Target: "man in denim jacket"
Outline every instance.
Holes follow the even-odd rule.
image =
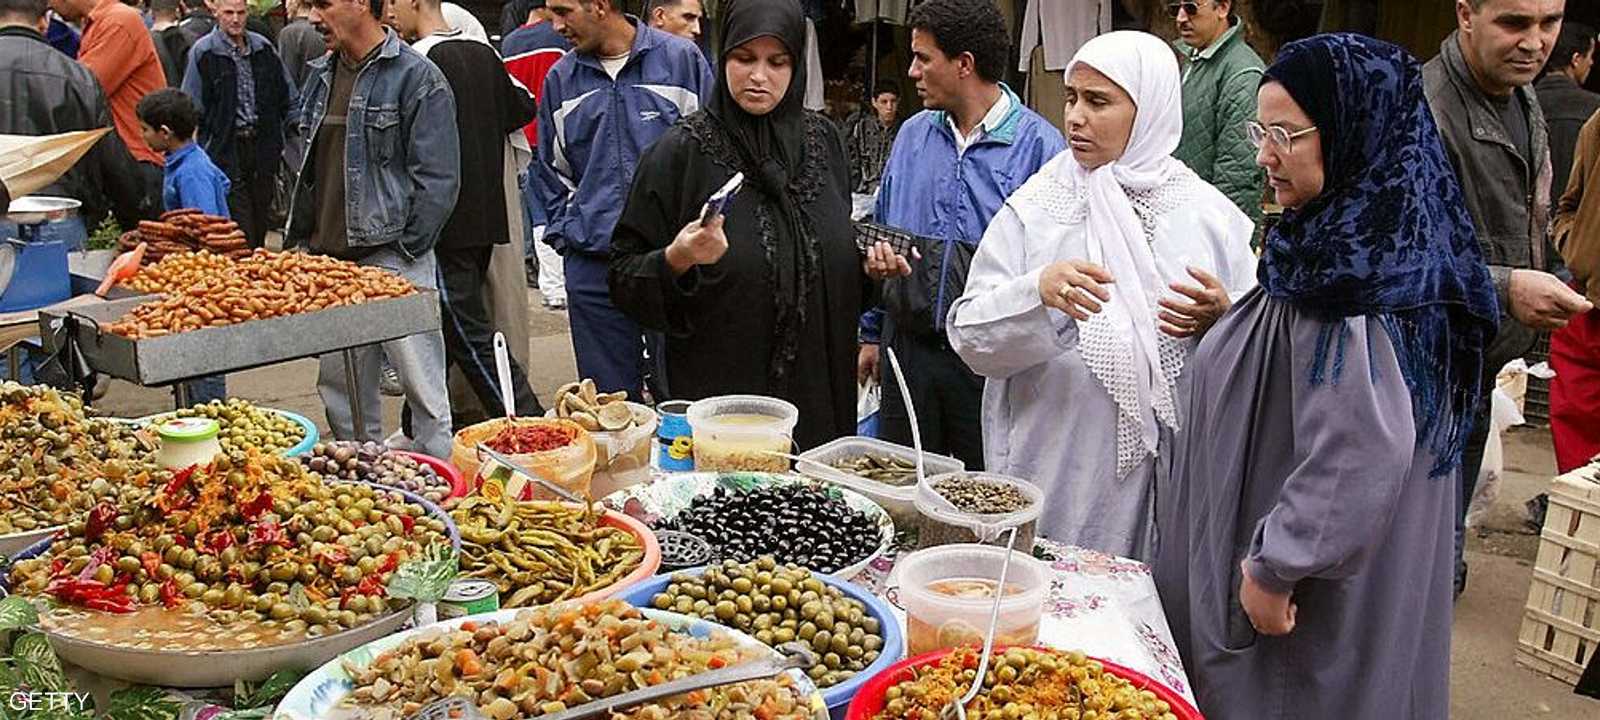
[[[300,170],[291,201],[285,245],[392,270],[420,288],[437,288],[437,268],[433,247],[458,197],[460,161],[454,97],[442,72],[381,24],[384,0],[312,0],[311,22],[322,32],[333,52],[313,62],[302,97],[299,127],[303,147],[291,161]],[[383,343],[381,352],[397,370],[411,411],[413,444],[419,450],[438,457],[447,457],[451,447],[451,413],[446,384],[443,334],[437,331]],[[322,357],[318,386],[334,435],[340,439],[382,437],[379,391],[380,347],[372,346],[356,351],[357,370],[371,383],[357,389],[366,427],[356,429],[350,413],[343,359],[336,354]]]

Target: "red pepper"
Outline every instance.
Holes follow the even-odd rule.
[[[317,555],[317,560],[333,567],[337,567],[343,564],[348,560],[349,556],[345,549],[340,546],[334,546],[327,548]]]
[[[385,555],[383,560],[376,569],[374,575],[379,575],[391,572],[398,567],[398,555],[395,553],[390,553]]]
[[[197,538],[197,547],[203,551],[212,555],[220,555],[222,551],[234,545],[235,541],[231,531],[225,528],[220,528],[211,531]]]
[[[293,546],[283,528],[277,522],[257,522],[251,526],[247,547],[252,550],[269,545],[277,545],[287,548]]]
[[[250,501],[241,507],[240,511],[243,518],[247,521],[254,521],[267,512],[272,509],[274,503],[273,499],[268,492],[263,491]]]
[[[162,560],[161,555],[152,551],[146,551],[140,554],[141,565],[144,569],[149,577],[153,579],[157,576]]]
[[[356,591],[361,594],[366,595],[379,595],[383,594],[385,590],[384,586],[378,578],[378,574],[373,574],[364,577],[358,585]]]
[[[161,584],[159,592],[160,599],[164,607],[171,609],[183,604],[185,598],[175,579],[169,578]]]
[[[99,503],[92,508],[88,514],[85,527],[85,538],[92,542],[101,538],[107,530],[111,528],[118,514],[116,506],[107,500]]]
[[[157,506],[167,510],[187,509],[195,500],[195,496],[191,493],[185,492],[190,485],[197,466],[190,466],[175,473],[172,480],[164,486],[160,495],[157,499]]]
[[[121,580],[109,586],[96,580],[86,580],[62,577],[52,581],[46,591],[62,602],[91,609],[117,613],[126,613],[135,611],[134,600],[126,594],[127,580]]]
[[[497,452],[515,454],[525,454],[549,451],[569,445],[576,439],[576,429],[563,426],[534,425],[532,426],[513,426],[503,429],[486,443],[489,447]]]
[[[410,534],[415,526],[415,519],[408,515],[401,514],[399,517],[405,533]]]

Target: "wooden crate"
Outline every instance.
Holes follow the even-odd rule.
[[[1549,507],[1542,534],[1517,648],[1516,662],[1574,686],[1593,654],[1600,651],[1600,465],[1592,465],[1554,479],[1549,495]]]

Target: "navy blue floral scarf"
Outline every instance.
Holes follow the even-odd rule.
[[[1262,82],[1279,82],[1316,123],[1324,154],[1324,192],[1303,207],[1288,211],[1266,239],[1258,280],[1270,296],[1327,320],[1363,316],[1377,316],[1393,341],[1411,397],[1419,447],[1430,447],[1437,459],[1429,475],[1442,476],[1457,467],[1482,390],[1484,350],[1497,332],[1498,304],[1457,179],[1424,96],[1420,65],[1405,50],[1388,43],[1354,34],[1324,34],[1283,46]],[[1343,323],[1330,322],[1310,372],[1312,384],[1337,380],[1343,363]]]

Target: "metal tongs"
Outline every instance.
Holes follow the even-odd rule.
[[[528,478],[547,490],[566,501],[585,505],[589,505],[589,500],[566,489],[521,466],[504,455],[493,450],[483,443],[476,444],[477,451],[513,472]]]
[[[540,716],[541,720],[576,720],[606,716],[613,712],[693,691],[773,677],[791,670],[806,670],[816,665],[819,659],[813,651],[802,643],[792,642],[777,646],[780,656],[695,675],[584,704],[564,711]]]

